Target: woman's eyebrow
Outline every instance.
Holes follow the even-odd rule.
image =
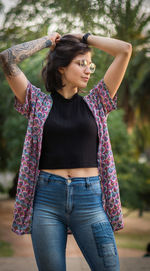
[[[79,61],[86,60],[88,62],[86,59],[77,59],[77,61]],[[91,61],[89,61],[89,65],[90,64],[93,62]]]

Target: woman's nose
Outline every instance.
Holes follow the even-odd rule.
[[[88,74],[92,73],[91,72],[89,66],[87,65],[85,69],[85,73]]]

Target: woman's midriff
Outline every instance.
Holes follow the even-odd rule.
[[[95,167],[91,168],[81,168],[65,169],[41,169],[41,171],[43,171],[58,175],[59,175],[66,178],[71,177],[88,177],[95,176],[99,175],[98,169],[97,167],[93,168]]]

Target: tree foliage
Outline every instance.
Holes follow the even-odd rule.
[[[68,0],[20,0],[16,6],[12,8],[6,15],[5,21],[0,36],[0,51],[19,43],[38,38],[47,34],[48,28],[50,32],[57,31],[62,34],[74,32],[91,32],[97,35],[109,36],[126,41],[131,43],[133,47],[133,53],[123,81],[118,92],[118,110],[111,113],[108,118],[108,123],[111,141],[116,163],[123,205],[130,208],[147,208],[149,201],[150,187],[149,166],[146,164],[139,164],[138,159],[140,154],[150,147],[150,86],[149,44],[150,40],[150,27],[149,29],[150,16],[143,7],[145,0],[130,1],[132,0],[81,0]],[[0,96],[0,170],[8,169],[17,172],[20,162],[27,121],[13,109],[14,97],[4,77],[2,70],[0,70],[1,91]],[[44,86],[40,74],[45,56],[48,50],[46,49],[39,52],[22,63],[20,67],[32,83],[44,91]],[[93,49],[93,61],[96,65],[96,72],[92,76],[85,94],[103,77],[107,69],[113,60],[113,57],[97,49]],[[3,7],[0,0],[0,12]],[[132,129],[132,134],[128,134],[129,129]]]
[[[1,13],[3,9],[3,5],[1,1],[0,2],[0,13]]]
[[[134,142],[134,136],[128,134],[127,129],[127,125],[123,122],[124,110],[120,109],[109,114],[108,121],[109,132],[110,136],[115,160],[120,189],[121,199],[122,205],[127,208],[132,209],[138,209],[141,213],[145,210],[149,210],[150,202],[150,166],[146,163],[139,163],[138,159],[136,159],[136,150]]]

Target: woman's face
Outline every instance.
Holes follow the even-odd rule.
[[[67,67],[60,68],[60,71],[62,75],[62,79],[63,85],[64,83],[66,87],[68,86],[74,88],[76,87],[81,88],[85,88],[87,85],[88,81],[90,77],[91,72],[89,66],[89,65],[91,62],[91,52],[86,52],[88,53],[77,55]],[[86,61],[88,65],[86,66],[79,64],[83,61],[83,62]]]

